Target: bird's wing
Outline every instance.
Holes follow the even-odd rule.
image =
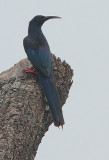
[[[37,45],[37,43],[32,42],[30,39],[26,38],[24,40],[24,48],[26,53],[28,57],[28,58],[34,67],[37,69],[46,76],[49,76],[51,72],[51,54],[48,46],[43,46]]]

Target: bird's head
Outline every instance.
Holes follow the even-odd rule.
[[[38,15],[34,17],[30,22],[31,25],[35,25],[41,27],[45,21],[49,20],[50,19],[56,18],[60,18],[62,17],[54,16],[46,16]]]

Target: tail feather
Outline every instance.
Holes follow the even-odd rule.
[[[59,125],[63,126],[64,124],[64,120],[62,112],[62,107],[61,109],[58,93],[57,91],[55,79],[53,71],[52,71],[49,77],[45,76],[41,73],[39,73],[40,81],[45,95],[47,99],[48,103],[50,107],[51,112],[53,117],[55,127],[56,126],[61,126]]]

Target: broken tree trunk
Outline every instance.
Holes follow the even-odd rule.
[[[18,63],[8,70],[0,74],[0,160],[33,160],[36,154],[36,152],[43,136],[52,122],[52,117],[48,105],[44,96],[37,76],[29,73],[25,73],[24,70],[26,68],[30,68],[31,65],[27,58]],[[53,55],[52,61],[52,65],[56,78],[57,86],[61,102],[62,107],[68,96],[69,90],[71,86],[72,82],[73,71],[70,67],[65,61],[63,63],[58,57],[58,59]]]

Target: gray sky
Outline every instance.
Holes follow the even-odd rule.
[[[67,159],[72,160],[109,160],[109,1],[107,0],[33,0],[21,0],[17,1],[13,0],[0,0],[0,38],[1,42],[0,49],[0,72],[8,69],[20,60],[26,57],[21,40],[27,35],[28,22],[36,15],[48,15],[61,16],[62,20],[51,20],[45,23],[43,27],[43,31],[49,43],[52,53],[69,63],[74,70],[74,82],[70,91],[69,97],[63,108],[64,115],[66,124],[63,131],[58,129],[52,125],[51,126],[43,139],[38,151],[37,160],[50,160],[48,159],[56,160],[60,159],[65,160]]]

